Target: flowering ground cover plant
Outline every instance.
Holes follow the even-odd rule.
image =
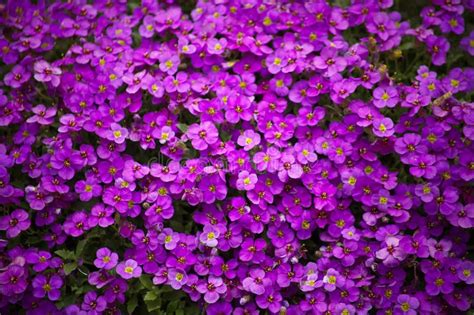
[[[0,7],[0,313],[5,314],[274,314],[464,314],[472,307],[474,272],[471,234],[474,223],[474,119],[473,108],[474,2],[469,0],[397,1],[388,0],[296,1],[255,0],[145,1],[40,1],[12,0]]]

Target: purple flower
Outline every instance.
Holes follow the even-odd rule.
[[[329,269],[328,269],[324,277],[323,278],[324,289],[330,292],[334,291],[337,287],[342,287],[345,283],[345,278],[341,275],[340,275],[338,271],[332,268],[331,268]]]
[[[418,155],[412,156],[409,163],[411,166],[409,171],[413,176],[418,177],[424,177],[428,179],[434,178],[436,176],[437,170],[434,165],[435,161],[435,156],[428,154],[423,155]]]
[[[438,270],[433,270],[435,271],[425,274],[426,288],[426,293],[431,296],[435,296],[439,294],[439,293],[448,294],[453,291],[454,287],[451,281],[444,275]]]
[[[379,87],[375,89],[373,93],[374,99],[373,104],[378,108],[382,108],[387,107],[392,108],[396,106],[398,102],[398,93],[396,88],[388,86],[389,87]]]
[[[280,310],[281,306],[282,297],[280,293],[278,291],[274,291],[274,289],[270,288],[269,290],[265,291],[265,293],[261,295],[257,295],[256,302],[259,307],[263,309],[267,309],[273,313],[277,313]]]
[[[34,278],[32,282],[33,290],[33,295],[36,297],[41,298],[47,295],[50,300],[54,301],[58,300],[61,294],[60,289],[63,285],[63,281],[61,277],[55,274],[54,274],[49,278],[41,274],[39,274]]]
[[[447,39],[443,37],[438,37],[434,35],[431,35],[426,39],[426,43],[430,52],[432,56],[432,63],[437,66],[442,65],[446,62],[446,57],[448,50],[449,52],[450,45]]]
[[[137,92],[141,89],[143,90],[147,89],[152,78],[148,73],[147,75],[146,69],[135,74],[128,72],[123,76],[123,82],[124,82],[128,85],[127,90],[126,88],[127,93],[133,94]]]
[[[35,115],[27,119],[28,124],[29,123],[34,123],[36,122],[42,125],[49,125],[53,123],[55,115],[56,115],[56,108],[52,107],[47,108],[42,104],[40,104],[35,107],[32,110]]]
[[[219,137],[218,131],[216,127],[210,122],[204,122],[199,125],[195,124],[190,126],[187,133],[189,138],[191,139],[192,144],[194,148],[201,151],[207,149],[209,145],[211,145],[217,142]]]
[[[0,230],[6,231],[6,236],[9,238],[13,238],[19,235],[23,231],[27,230],[30,226],[31,223],[29,217],[28,213],[24,210],[20,209],[16,209],[9,215],[4,216],[0,217]]]
[[[168,281],[170,285],[173,289],[177,290],[181,289],[184,285],[186,285],[188,279],[187,275],[185,271],[180,269],[170,269],[168,273]]]
[[[244,148],[245,151],[248,151],[260,144],[260,142],[261,138],[259,134],[254,132],[253,130],[245,130],[243,134],[238,137],[237,143]]]
[[[474,264],[470,261],[465,261],[459,266],[457,274],[460,280],[464,281],[465,283],[470,285],[474,283]]]
[[[413,315],[417,315],[417,310],[420,305],[419,301],[416,297],[412,297],[406,294],[402,294],[398,296],[397,300],[398,304],[396,307],[396,309],[401,311],[401,314]]]
[[[59,177],[64,178],[62,179],[68,180],[73,178],[76,170],[80,169],[82,166],[82,160],[78,152],[65,149],[62,149],[55,153],[51,158],[51,165],[58,173]]]
[[[373,127],[372,129],[375,135],[381,137],[389,137],[393,135],[395,131],[393,121],[389,118],[385,117],[385,118],[375,120],[373,123]]]
[[[322,49],[320,56],[316,56],[313,61],[313,65],[318,69],[325,70],[325,76],[331,77],[337,73],[341,72],[345,69],[347,65],[346,60],[342,57],[338,57],[338,50],[332,47],[326,47]]]
[[[289,178],[296,179],[300,178],[303,174],[303,169],[299,163],[298,164],[296,160],[292,154],[283,154],[281,157],[280,163],[280,167],[278,172],[278,176],[279,178],[282,182],[286,182]]]
[[[14,264],[11,264],[4,269],[0,274],[0,292],[5,296],[12,296],[18,294],[20,294],[25,291],[28,285],[27,277],[28,275],[26,268],[22,266]]]
[[[460,43],[461,47],[462,47],[472,56],[474,56],[474,31],[471,31],[471,32],[468,37],[463,38]]]
[[[115,253],[111,251],[108,248],[104,247],[105,248],[100,248],[96,253],[97,258],[94,261],[94,265],[98,268],[103,268],[107,270],[111,270],[112,269],[117,265],[118,261],[118,255]]]
[[[243,279],[242,283],[244,290],[251,292],[257,295],[262,295],[265,291],[265,287],[269,286],[271,285],[271,281],[269,278],[265,278],[265,272],[261,269],[253,269],[249,271],[249,276],[244,279]]]
[[[88,220],[87,214],[86,213],[81,211],[82,212],[74,212],[71,216],[70,215],[66,221],[63,226],[64,228],[65,233],[74,237],[77,237],[81,235],[87,230],[89,229]]]
[[[99,184],[95,179],[88,179],[85,181],[83,180],[76,182],[75,186],[75,190],[78,194],[79,192],[79,197],[81,201],[88,201],[92,199],[94,197],[99,197],[102,191],[102,187]]]
[[[264,250],[266,246],[266,242],[262,239],[258,239],[254,240],[250,238],[248,238],[242,243],[241,248],[239,255],[240,260],[244,261],[245,262],[254,259],[254,261],[258,261],[257,257],[260,258],[262,253],[262,250]]]
[[[34,67],[34,77],[37,81],[42,82],[51,82],[52,86],[55,87],[59,86],[60,81],[60,77],[62,73],[61,69],[58,67],[52,66],[47,62],[43,60],[35,62]]]
[[[218,239],[220,235],[220,234],[219,230],[210,225],[205,225],[203,231],[200,236],[199,240],[206,246],[211,247],[216,247],[218,243]]]
[[[106,136],[107,139],[116,143],[121,144],[123,143],[128,136],[129,133],[127,129],[122,127],[119,124],[113,123],[110,125],[111,130],[107,131]]]
[[[269,55],[266,59],[266,64],[268,68],[268,71],[273,74],[276,74],[281,71],[281,69],[287,65],[288,64],[288,60],[283,50],[278,50],[273,54]]]
[[[26,70],[21,64],[19,64],[14,66],[10,72],[5,75],[4,79],[4,83],[8,86],[12,87],[13,88],[18,88],[20,87],[31,78],[31,73]]]
[[[81,306],[83,310],[87,310],[89,314],[95,314],[103,312],[106,308],[107,307],[107,303],[106,299],[102,296],[98,296],[96,292],[92,291],[90,291],[85,294],[83,302]]]
[[[129,259],[124,262],[119,263],[116,267],[116,271],[122,278],[128,280],[126,279],[136,278],[140,277],[142,273],[142,268],[138,265],[136,261],[132,259]]]
[[[204,300],[210,304],[215,303],[219,299],[220,295],[226,293],[227,288],[223,281],[220,277],[209,276],[207,280],[202,282],[196,286],[197,291],[204,295]]]
[[[176,54],[162,54],[159,59],[160,60],[159,69],[169,75],[172,75],[177,72],[178,67],[180,63],[180,59],[178,55]]]
[[[227,46],[227,40],[224,38],[218,39],[212,38],[207,41],[207,51],[211,54],[215,54],[219,55],[223,53],[223,52]]]
[[[255,188],[255,184],[257,183],[258,179],[256,174],[251,174],[247,171],[243,171],[239,172],[238,178],[236,183],[237,189],[242,190],[247,190],[247,191],[251,190]]]

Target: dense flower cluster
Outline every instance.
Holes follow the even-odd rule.
[[[1,7],[0,164],[0,242],[0,312],[5,314],[23,309],[29,314],[118,314],[144,307],[149,311],[159,308],[164,284],[179,291],[209,314],[256,314],[263,312],[286,314],[461,314],[472,306],[474,266],[468,240],[474,223],[474,201],[471,184],[474,177],[474,106],[468,101],[474,90],[474,70],[467,61],[474,53],[474,32],[468,29],[474,3],[468,0],[435,0],[408,16],[398,7],[411,1],[375,0],[336,1],[339,5],[318,1],[230,0],[200,0],[195,4],[153,0],[133,1],[44,1],[14,0]]]

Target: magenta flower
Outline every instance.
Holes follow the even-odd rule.
[[[259,134],[254,132],[253,130],[245,130],[243,134],[240,135],[237,141],[238,144],[244,148],[244,150],[248,151],[260,144],[260,142],[261,138]]]
[[[174,54],[162,54],[159,59],[160,60],[159,69],[169,75],[172,75],[177,72],[179,64],[180,64],[180,59],[178,55]]]
[[[56,115],[56,108],[52,107],[46,108],[46,106],[42,104],[40,104],[35,107],[32,110],[35,115],[34,115],[26,120],[30,123],[34,123],[36,122],[42,125],[49,125],[53,123],[55,115]]]
[[[288,63],[288,59],[283,51],[284,50],[278,50],[274,53],[276,54],[269,55],[266,59],[266,64],[268,68],[268,71],[273,74],[276,74],[281,71],[281,69],[287,65]]]
[[[322,49],[320,56],[316,56],[313,61],[313,65],[320,70],[325,70],[325,76],[331,77],[337,73],[341,72],[345,69],[347,64],[344,57],[338,57],[338,50],[332,47],[326,47]]]
[[[241,248],[239,255],[239,258],[243,261],[249,261],[256,258],[254,257],[256,256],[261,256],[261,251],[266,248],[266,244],[265,240],[261,239],[257,239],[255,240],[248,238],[242,243]]]
[[[227,40],[224,38],[218,39],[212,38],[207,41],[207,50],[210,54],[214,54],[218,55],[222,54],[225,49],[227,46]]]
[[[473,262],[469,240],[474,221],[472,182],[474,178],[474,107],[472,103],[474,69],[469,57],[474,54],[474,32],[470,31],[474,1],[439,0],[411,5],[400,0],[342,1],[201,0],[197,1],[98,1],[25,1],[2,1],[1,12],[0,58],[2,65],[0,100],[0,313],[64,314],[140,313],[166,304],[168,313],[180,312],[183,293],[209,315],[236,314],[462,314],[472,309]],[[193,307],[185,307],[186,313],[194,313]]]
[[[129,133],[127,129],[122,127],[118,124],[116,123],[112,123],[110,127],[112,129],[108,131],[107,130],[106,137],[107,139],[116,143],[121,144],[125,141],[128,136]]]
[[[255,188],[255,184],[257,183],[258,179],[256,174],[251,174],[247,171],[241,171],[238,176],[238,178],[236,183],[237,189],[242,190],[247,190],[247,191],[251,190]]]
[[[216,143],[218,139],[218,132],[216,127],[210,122],[204,122],[199,125],[195,124],[190,126],[188,130],[188,135],[192,142],[193,147],[199,150],[203,150],[207,149],[209,145]]]

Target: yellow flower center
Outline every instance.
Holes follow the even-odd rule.
[[[405,302],[406,303],[402,303],[401,307],[403,311],[407,312],[410,308],[410,307],[409,303]]]
[[[335,284],[336,282],[336,276],[332,275],[328,277],[328,283],[331,284]]]

